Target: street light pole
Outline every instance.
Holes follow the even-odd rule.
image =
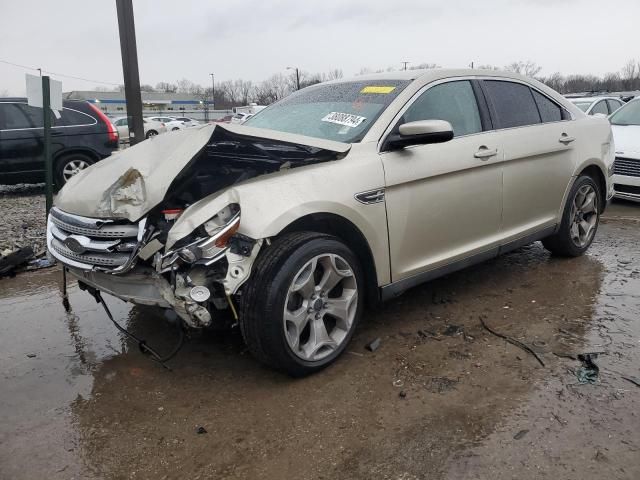
[[[210,75],[212,79],[212,102],[213,108],[215,111],[215,88],[214,77],[214,73],[210,73]]]
[[[296,89],[299,90],[300,90],[300,84],[299,69],[296,67],[287,67],[288,70],[295,70],[296,76]]]

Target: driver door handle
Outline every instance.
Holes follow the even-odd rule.
[[[474,155],[474,157],[482,160],[486,160],[492,157],[497,155],[498,152],[497,149],[489,149],[485,146],[483,146],[479,148],[479,149]]]
[[[559,141],[559,142],[564,144],[567,145],[572,142],[576,140],[576,138],[574,137],[569,136],[565,133],[563,133],[560,138]]]

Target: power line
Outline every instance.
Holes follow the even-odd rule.
[[[61,77],[66,78],[74,79],[88,82],[92,83],[96,83],[114,86],[120,86],[121,84],[85,78],[71,75],[63,74],[42,69],[23,65],[15,63],[0,59],[0,63],[1,63],[21,68],[29,70],[40,71],[44,73]]]

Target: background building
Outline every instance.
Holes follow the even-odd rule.
[[[142,92],[143,116],[155,116],[159,115],[176,116],[185,116],[201,121],[212,120],[223,117],[231,113],[231,110],[213,110],[212,106],[209,101],[203,101],[189,94],[156,92]],[[80,91],[63,92],[63,98],[71,100],[85,100],[94,104],[110,117],[125,116],[127,111],[124,92]]]

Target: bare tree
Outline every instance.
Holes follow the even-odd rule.
[[[488,70],[495,70],[493,71],[501,70],[501,68],[497,66],[489,64],[482,64],[475,67],[475,68],[479,69]]]
[[[328,72],[322,74],[322,81],[326,81],[335,80],[343,78],[343,71],[340,69],[335,69]]]
[[[529,77],[534,77],[539,74],[543,67],[538,66],[535,62],[528,60],[526,62],[522,61],[513,62],[510,64],[505,66],[504,69],[508,71],[516,73]]]
[[[410,68],[407,69],[412,70],[433,69],[441,68],[441,66],[435,63],[421,63],[419,64],[408,67]]]
[[[279,100],[288,95],[291,91],[288,79],[284,75],[279,73],[272,76],[258,85],[256,89],[256,101],[262,105],[267,105]]]
[[[187,94],[192,93],[196,85],[195,83],[187,79],[184,78],[176,82],[177,90],[175,90],[179,93],[185,93]]]
[[[156,84],[155,89],[160,92],[171,93],[176,93],[177,91],[177,85],[172,83],[166,82],[160,82]]]

